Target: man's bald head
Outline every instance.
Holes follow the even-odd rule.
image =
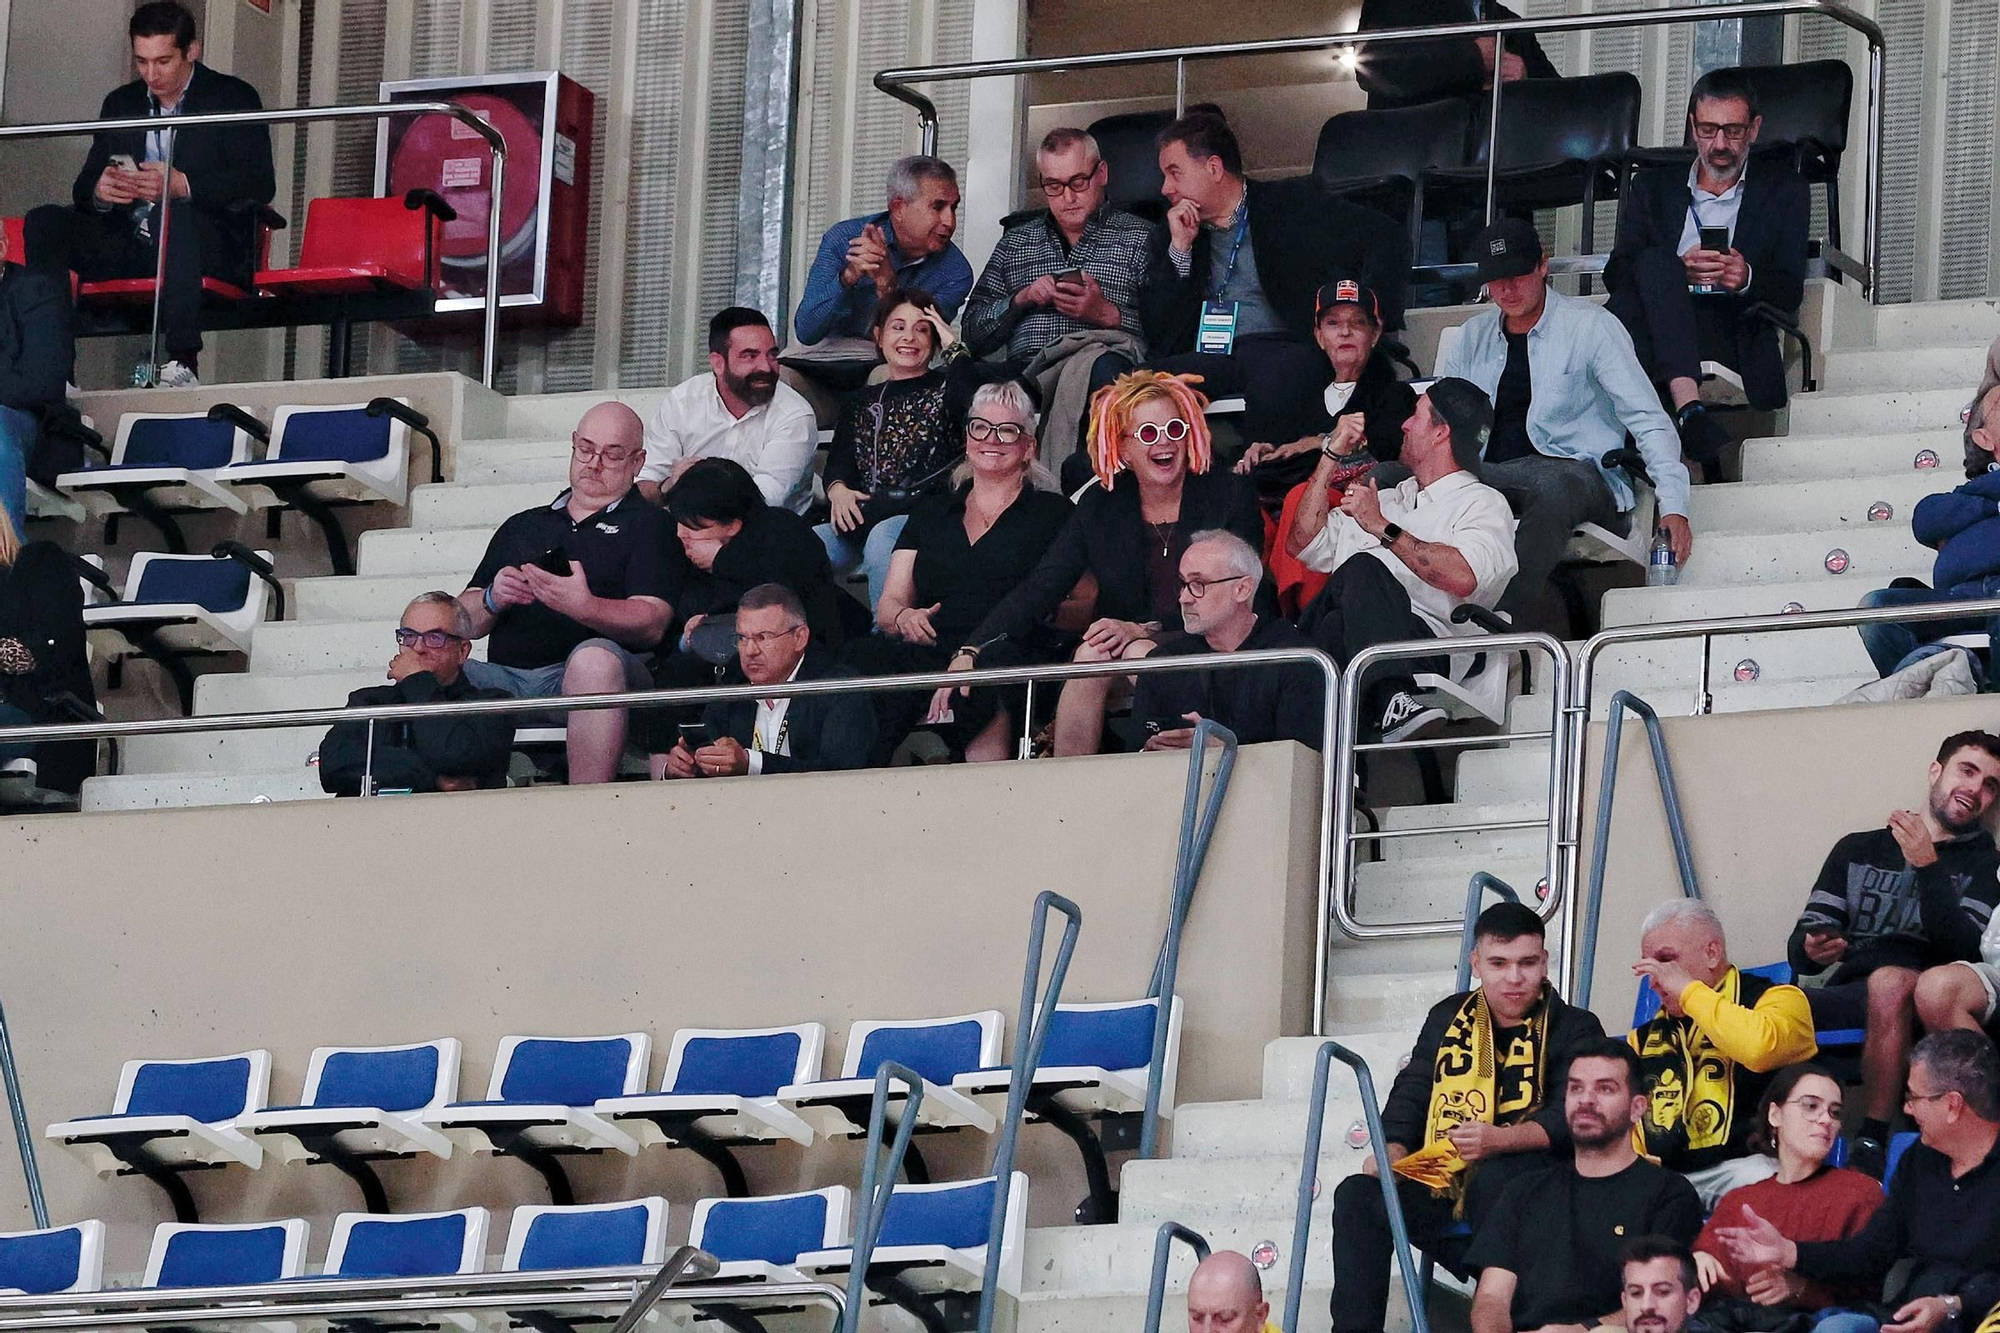
[[[584,413],[576,429],[576,434],[600,445],[627,446],[642,444],[644,431],[643,422],[635,410],[625,403],[613,400],[594,405]]]
[[[573,506],[580,506],[584,515],[619,501],[631,488],[645,462],[644,425],[635,411],[623,402],[609,401],[595,405],[585,412],[573,434],[569,476]]]
[[[1268,1319],[1269,1307],[1263,1297],[1261,1277],[1255,1265],[1242,1253],[1219,1249],[1198,1264],[1188,1286],[1188,1333],[1259,1333]]]

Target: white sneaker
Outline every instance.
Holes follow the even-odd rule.
[[[156,387],[177,389],[200,387],[200,381],[195,371],[185,364],[176,360],[170,360],[160,366],[156,383]]]
[[[1430,726],[1446,720],[1447,715],[1443,709],[1425,706],[1408,692],[1398,692],[1389,699],[1380,722],[1381,739],[1384,743],[1401,741]]]

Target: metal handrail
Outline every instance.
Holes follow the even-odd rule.
[[[631,1333],[659,1302],[669,1287],[688,1274],[697,1280],[714,1277],[720,1267],[716,1257],[691,1245],[682,1245],[673,1252],[655,1275],[635,1295],[632,1301],[613,1326],[610,1333]]]
[[[991,1333],[998,1302],[1003,1240],[1011,1191],[1011,1176],[1026,1106],[1082,924],[1082,910],[1070,899],[1045,889],[1038,894],[1033,904],[1005,1118],[1000,1127],[992,1163],[994,1182],[993,1206],[989,1220],[977,1322],[978,1333]],[[1049,910],[1060,911],[1066,920],[1045,990],[1039,984]]]
[[[1232,731],[1211,719],[1199,719],[1192,738],[1175,876],[1170,899],[1168,920],[1148,993],[1158,998],[1138,1156],[1151,1159],[1158,1151],[1158,1128],[1172,1006],[1176,991],[1180,949],[1186,922],[1237,757],[1238,740]],[[1217,741],[1222,751],[1205,803],[1201,801],[1203,775],[1209,741]]]
[[[918,1119],[923,1096],[923,1079],[911,1069],[895,1061],[885,1061],[876,1069],[850,1258],[849,1291],[855,1297],[842,1311],[842,1333],[859,1333],[869,1266],[884,1224],[896,1179],[901,1172]],[[903,1083],[907,1097],[885,1161],[882,1146],[891,1081]]]
[[[1475,929],[1485,891],[1490,890],[1505,901],[1517,903],[1521,901],[1519,893],[1509,884],[1486,871],[1476,871],[1470,878],[1465,903],[1461,941],[1454,986],[1454,993],[1462,993],[1468,990],[1471,978],[1471,955],[1475,942]]]
[[[1311,1223],[1311,1209],[1317,1189],[1320,1145],[1323,1135],[1331,1060],[1338,1059],[1354,1072],[1391,1232],[1393,1251],[1400,1272],[1411,1317],[1413,1333],[1430,1333],[1419,1269],[1413,1259],[1371,1073],[1364,1059],[1337,1041],[1323,1041],[1316,1053],[1312,1092],[1307,1111],[1306,1138],[1300,1164],[1290,1262],[1282,1333],[1297,1333]]]
[[[1479,20],[1475,22],[1221,43],[1207,43],[1085,54],[955,63],[885,70],[874,75],[874,87],[917,110],[923,153],[936,153],[938,116],[935,104],[908,84],[1168,63],[1176,67],[1176,115],[1185,109],[1185,62],[1196,59],[1284,54],[1466,36],[1493,36],[1502,49],[1507,36],[1654,26],[1750,17],[1818,14],[1851,28],[1866,40],[1869,53],[1867,138],[1864,162],[1864,226],[1867,248],[1861,267],[1865,295],[1874,302],[1881,229],[1881,154],[1884,131],[1885,38],[1881,27],[1870,19],[1832,0],[1742,0],[1726,4],[1697,4],[1645,10],[1625,10],[1535,18]],[[1487,150],[1487,218],[1494,216],[1498,131],[1503,81],[1496,79],[1492,88]]]
[[[482,354],[482,384],[491,389],[495,383],[501,260],[499,200],[503,197],[507,150],[502,134],[468,108],[454,101],[431,101],[269,109],[177,115],[166,126],[174,132],[162,136],[163,165],[171,179],[173,143],[180,130],[230,124],[294,124],[432,114],[446,115],[466,125],[487,143],[490,161],[486,281]],[[54,122],[0,127],[0,141],[92,135],[110,131],[159,130],[163,121],[149,116],[118,119]],[[151,365],[159,365],[159,309],[164,287],[168,208],[159,209],[160,236],[155,275]]]
[[[1579,957],[1580,971],[1570,985],[1578,1008],[1589,1008],[1594,959],[1625,712],[1629,710],[1644,724],[1682,888],[1686,897],[1701,897],[1664,733],[1655,710],[1636,695],[1621,690],[1612,695],[1600,780],[1600,792]]]
[[[1709,617],[1606,628],[1574,649],[1574,669],[1564,712],[1569,714],[1570,743],[1561,823],[1564,843],[1574,853],[1581,835],[1585,756],[1597,660],[1608,647],[1694,638],[1706,641],[1719,634],[1781,633],[1823,628],[1856,628],[1863,625],[2000,616],[2000,598],[1935,602],[1894,607],[1860,608],[1732,617]],[[1572,853],[1563,867],[1560,895],[1551,878],[1551,899],[1561,897],[1560,936],[1555,983],[1566,991],[1574,985],[1579,954],[1582,896],[1577,893],[1581,859]]]
[[[1142,1333],[1158,1333],[1164,1305],[1167,1274],[1173,1241],[1177,1240],[1187,1245],[1195,1255],[1198,1264],[1209,1256],[1211,1248],[1201,1234],[1175,1221],[1169,1220],[1160,1223],[1157,1229],[1148,1294],[1147,1309]]]
[[[37,1146],[27,1115],[4,1006],[0,1006],[0,1082],[4,1082],[4,1089],[23,1172],[34,1225],[40,1230],[49,1227],[49,1215],[38,1165]]]

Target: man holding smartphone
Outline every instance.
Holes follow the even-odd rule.
[[[1762,124],[1754,86],[1739,68],[1711,70],[1697,82],[1690,99],[1689,132],[1697,157],[1684,176],[1676,167],[1641,171],[1632,183],[1605,278],[1611,293],[1607,306],[1627,327],[1642,365],[1670,404],[1687,458],[1711,464],[1729,439],[1701,404],[1698,388],[1701,362],[1716,361],[1740,372],[1749,404],[1760,411],[1777,410],[1787,399],[1784,363],[1776,329],[1749,312],[1762,303],[1791,318],[1802,302],[1810,212],[1808,186],[1786,158],[1760,157],[1753,172],[1747,167]]]
[[[255,268],[258,207],[270,204],[276,189],[268,128],[260,124],[223,125],[176,132],[163,124],[175,116],[262,109],[260,97],[250,84],[202,65],[193,15],[176,0],[153,0],[138,7],[128,25],[136,79],[105,95],[99,119],[158,118],[162,129],[97,133],[73,188],[74,206],[45,205],[30,211],[24,221],[25,261],[32,267],[74,272],[84,281],[155,276],[163,206],[167,211],[167,265],[160,300],[161,339],[166,359],[156,372],[162,387],[192,387],[198,384],[201,285],[205,274],[248,289]],[[164,160],[172,140],[172,175]]]

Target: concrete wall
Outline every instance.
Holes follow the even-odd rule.
[[[1943,737],[1965,729],[2000,727],[2000,710],[1989,698],[1973,697],[1842,709],[1838,714],[1813,709],[1663,719],[1700,889],[1725,922],[1733,960],[1751,966],[1777,961],[1832,842],[1847,832],[1884,824],[1891,809],[1923,807],[1927,769]],[[1637,956],[1638,923],[1652,906],[1681,892],[1643,728],[1632,721],[1623,739],[1591,1005],[1612,1032],[1628,1029],[1638,987],[1629,966]],[[1587,884],[1605,728],[1592,726],[1582,834]]]
[[[1044,887],[1073,896],[1086,914],[1067,995],[1081,1001],[1143,994],[1163,927],[1186,767],[1166,755],[793,777],[46,818],[0,824],[0,978],[34,1127],[108,1108],[122,1059],[271,1049],[274,1103],[296,1098],[312,1046],[460,1036],[466,1048],[460,1095],[483,1096],[497,1039],[507,1033],[580,1034],[651,1030],[657,1046],[651,1088],[674,1028],[825,1021],[833,1071],[851,1019],[1003,1010],[1011,1046],[1030,903]],[[1179,986],[1186,1003],[1180,1100],[1256,1096],[1265,1041],[1306,1028],[1311,971],[1317,756],[1287,743],[1244,751],[1190,923]],[[354,1188],[330,1169],[228,1170],[191,1180],[208,1220],[310,1215],[316,1262],[333,1212],[358,1206]],[[139,1179],[98,1180],[62,1150],[43,1149],[51,1215],[108,1219],[111,1273],[137,1269],[153,1224],[170,1216],[160,1192]],[[382,1176],[398,1209],[540,1201],[541,1182],[519,1163],[455,1158],[450,1163],[387,1164]],[[689,1204],[720,1188],[707,1166],[656,1153],[573,1167],[582,1201],[661,1191],[675,1201],[674,1236],[683,1234]],[[1022,1137],[1036,1224],[1064,1221],[1084,1190],[1073,1149],[1039,1127]],[[858,1180],[858,1150],[835,1145],[749,1152],[752,1188],[772,1190]],[[991,1144],[977,1137],[923,1143],[939,1180],[983,1171]],[[0,1149],[0,1227],[29,1225],[10,1145]]]

